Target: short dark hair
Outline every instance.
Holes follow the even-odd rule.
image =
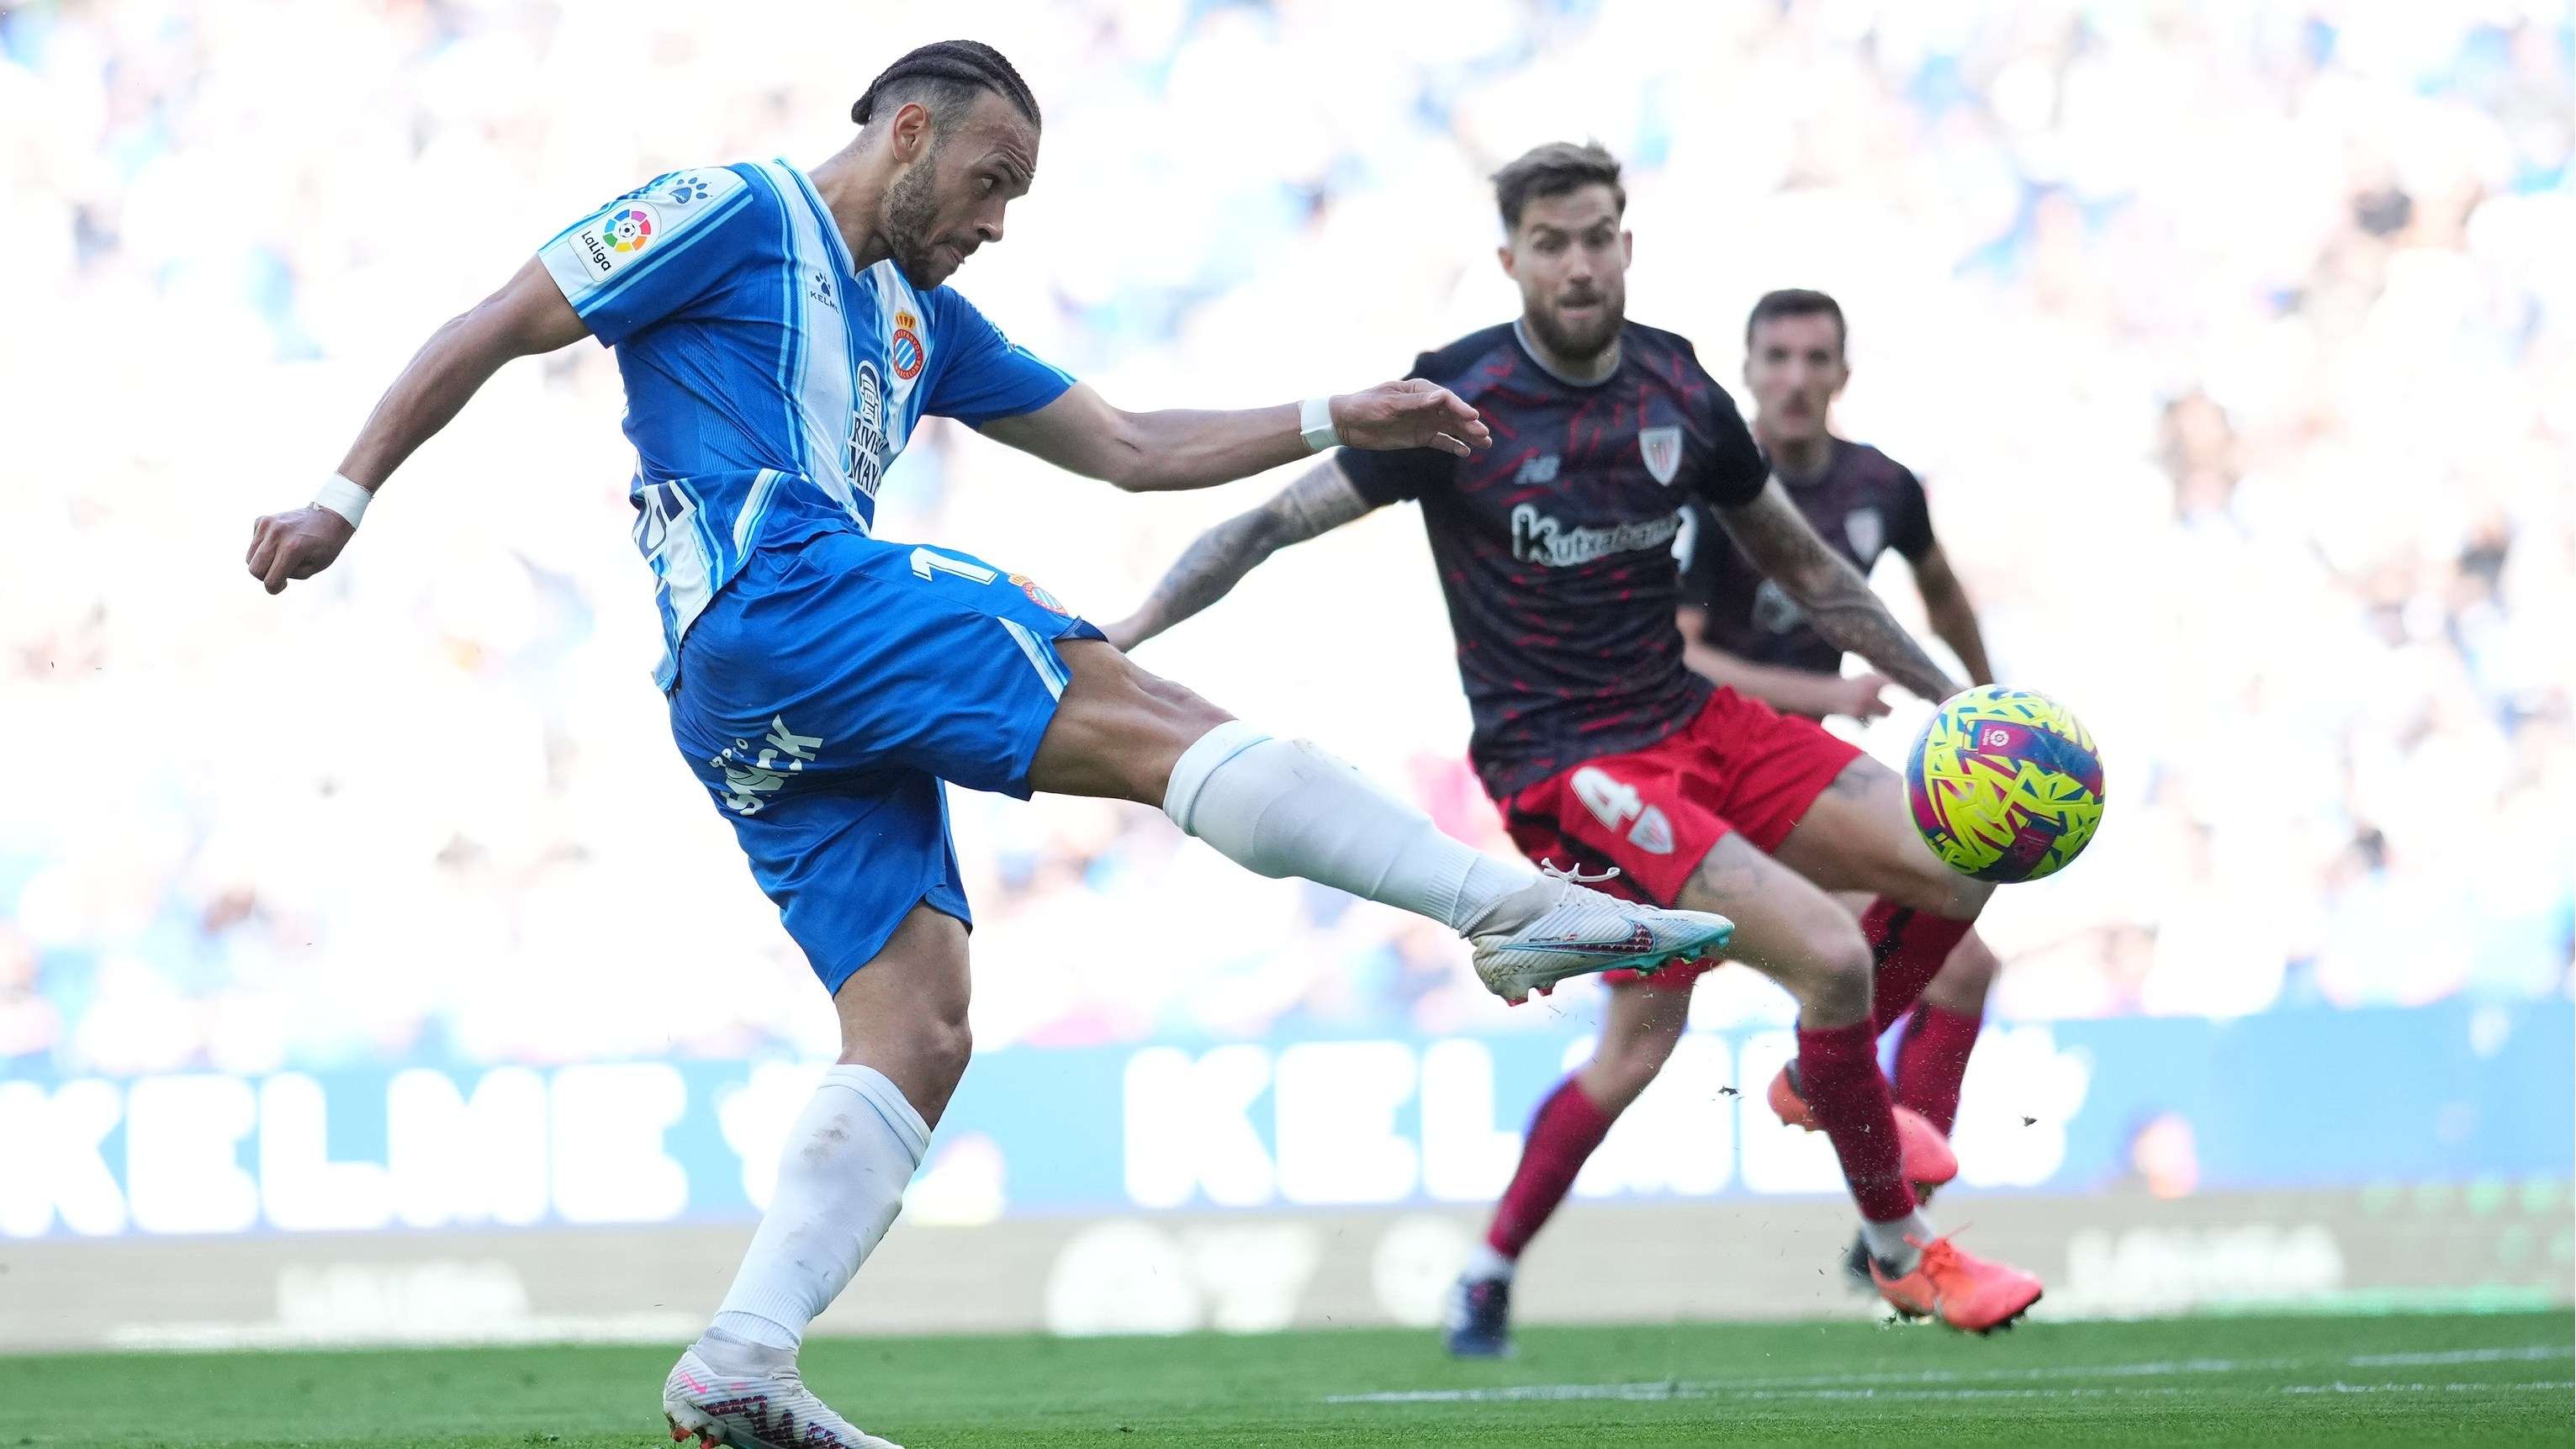
[[[1534,148],[1498,170],[1492,177],[1501,216],[1507,231],[1516,229],[1528,201],[1563,195],[1588,185],[1606,185],[1611,190],[1616,208],[1624,215],[1625,196],[1619,161],[1595,140],[1578,145],[1570,142],[1552,142]]]
[[[880,73],[855,102],[850,115],[854,123],[866,125],[877,112],[915,101],[924,105],[937,116],[987,90],[1004,96],[1033,126],[1040,124],[1039,109],[1032,92],[1011,63],[993,47],[972,40],[953,40],[926,44],[902,56]]]
[[[1833,319],[1837,333],[1837,351],[1843,350],[1848,340],[1847,324],[1842,309],[1833,297],[1821,291],[1806,289],[1783,289],[1766,293],[1755,303],[1748,316],[1745,329],[1745,345],[1750,350],[1757,325],[1769,319],[1798,316],[1827,315]]]

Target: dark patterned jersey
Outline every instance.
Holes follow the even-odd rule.
[[[1455,634],[1460,675],[1475,721],[1470,756],[1489,793],[1505,796],[1592,758],[1643,748],[1687,724],[1712,688],[1685,668],[1676,617],[1680,575],[1673,548],[1685,503],[1738,507],[1760,494],[1768,468],[1731,400],[1679,335],[1630,323],[1622,330],[1618,368],[1598,384],[1570,383],[1541,367],[1510,324],[1485,329],[1418,359],[1412,375],[1441,383],[1479,409],[1496,442],[1480,456],[1462,460],[1432,449],[1341,453],[1340,465],[1371,505],[1418,499]]]
[[[1840,673],[1842,651],[1819,635],[1798,605],[1744,556],[1703,509],[1690,518],[1684,539],[1683,600],[1706,611],[1700,642],[1748,660],[1826,674]],[[1782,477],[1786,491],[1823,540],[1867,575],[1882,554],[1892,549],[1914,564],[1929,553],[1934,543],[1924,491],[1915,475],[1875,447],[1830,438],[1828,459],[1821,472],[1806,481]]]

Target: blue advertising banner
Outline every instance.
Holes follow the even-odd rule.
[[[0,1080],[0,1238],[79,1237],[732,1220],[766,1202],[779,1143],[819,1068],[794,1062],[635,1061],[539,1068],[420,1065],[274,1074]],[[2146,1017],[1990,1027],[1970,1071],[1956,1137],[1968,1189],[2073,1194],[2134,1182],[2160,1193],[2570,1176],[2576,1129],[2576,1019],[2565,1002],[2274,1013],[2227,1021]],[[994,1052],[974,1064],[906,1206],[914,1220],[981,1223],[1009,1215],[1395,1205],[1489,1200],[1510,1175],[1526,1113],[1590,1044],[1561,1034],[1419,1039],[1312,1039]],[[1760,1092],[1793,1049],[1786,1031],[1689,1032],[1654,1088],[1626,1115],[1575,1185],[1578,1198],[1625,1199],[1836,1193],[1841,1184],[1823,1139],[1779,1127]]]

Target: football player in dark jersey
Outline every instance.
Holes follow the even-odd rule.
[[[1893,551],[1907,562],[1934,633],[1953,649],[1976,685],[1994,681],[1974,608],[1934,535],[1924,489],[1914,473],[1874,447],[1842,439],[1831,431],[1831,407],[1849,379],[1846,319],[1837,301],[1821,291],[1781,290],[1762,296],[1747,317],[1744,380],[1756,408],[1751,429],[1789,495],[1822,539],[1867,576],[1882,555]],[[1822,636],[1785,592],[1730,543],[1705,510],[1693,508],[1682,535],[1683,600],[1679,621],[1693,670],[1786,712],[1819,719],[1834,713],[1864,720],[1888,713],[1883,674],[1842,674],[1843,651]],[[1893,1081],[1894,1099],[1948,1133],[1955,1119],[1962,1080],[1998,964],[1990,948],[1973,932],[1963,937],[1903,1024]],[[1865,1247],[1857,1242],[1846,1266],[1867,1283]],[[1845,897],[1856,913],[1867,909],[1868,896]]]
[[[1958,687],[1892,619],[1850,562],[1819,539],[1771,471],[1729,397],[1680,336],[1626,320],[1624,280],[1632,249],[1617,161],[1599,147],[1552,144],[1527,153],[1495,176],[1504,269],[1521,289],[1523,314],[1420,357],[1413,375],[1440,382],[1480,411],[1497,444],[1467,461],[1427,451],[1333,454],[1266,505],[1212,529],[1187,551],[1137,613],[1104,631],[1129,648],[1212,604],[1267,555],[1397,501],[1418,500],[1444,590],[1475,725],[1469,755],[1522,850],[1643,898],[1721,912],[1737,924],[1730,952],[1784,985],[1798,1002],[1797,1060],[1770,1085],[1774,1111],[1830,1138],[1860,1211],[1874,1283],[1898,1309],[1980,1332],[2013,1320],[2041,1295],[2035,1277],[1964,1253],[1923,1220],[1915,1188],[1954,1176],[1957,1162],[1932,1124],[1894,1105],[1876,1059],[1877,1035],[1911,1007],[1983,906],[1992,888],[1946,869],[1913,830],[1898,777],[1817,726],[1693,674],[1676,621],[1680,578],[1672,547],[1684,501],[1697,500],[1826,637],[1926,699],[1943,700]],[[1601,1053],[1542,1103],[1485,1247],[1452,1301],[1452,1351],[1502,1352],[1512,1262],[1679,1035],[1687,994],[1615,985]],[[1858,889],[1875,898],[1858,922],[1827,893]],[[1660,1047],[1638,1054],[1616,1044],[1641,1038]]]

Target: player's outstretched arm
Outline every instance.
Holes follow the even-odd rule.
[[[341,464],[338,474],[371,496],[414,450],[450,422],[486,380],[512,358],[553,351],[590,334],[538,259],[532,258],[497,292],[436,331],[379,400]],[[245,564],[271,595],[282,592],[289,581],[310,577],[331,565],[353,535],[356,524],[342,512],[318,503],[257,519]]]
[[[1937,542],[1912,567],[1932,631],[1955,651],[1976,686],[1995,682],[1975,609]]]
[[[1234,411],[1169,410],[1133,413],[1116,408],[1087,385],[1077,384],[1042,409],[984,423],[983,433],[1072,472],[1133,492],[1173,491],[1218,485],[1299,460],[1316,450],[1304,437],[1297,403]],[[1330,419],[1340,445],[1377,450],[1429,447],[1463,457],[1490,445],[1491,436],[1474,408],[1437,384],[1409,378],[1330,398]]]
[[[1890,713],[1882,692],[1892,681],[1875,671],[1851,677],[1806,671],[1747,659],[1702,642],[1704,610],[1683,605],[1676,618],[1685,642],[1685,665],[1693,671],[1740,694],[1763,700],[1781,711],[1810,716],[1845,715],[1864,721]]]
[[[1715,511],[1742,552],[1804,609],[1817,631],[1838,648],[1858,654],[1909,691],[1937,703],[1960,689],[1893,618],[1858,571],[1820,539],[1774,476],[1749,504]]]
[[[1371,507],[1334,459],[1326,459],[1263,505],[1209,529],[1186,550],[1139,608],[1126,619],[1102,627],[1112,645],[1127,650],[1210,606],[1277,549],[1306,540],[1369,513]]]

